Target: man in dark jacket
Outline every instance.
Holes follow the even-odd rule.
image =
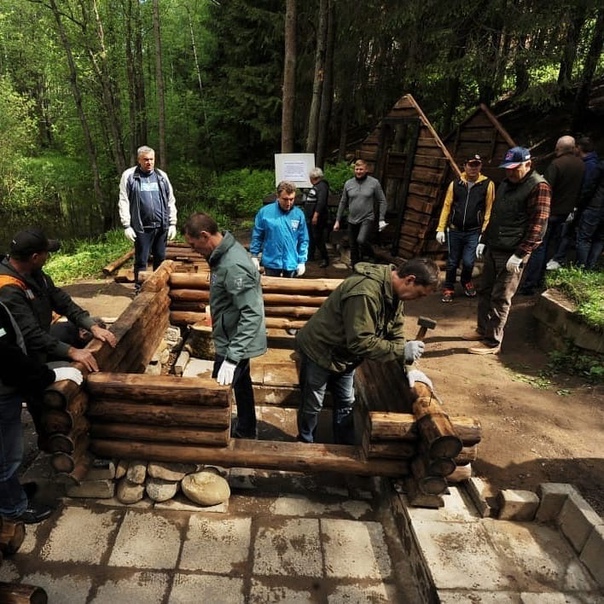
[[[51,507],[33,504],[28,500],[33,496],[35,485],[31,482],[25,490],[18,480],[17,471],[23,459],[23,434],[21,421],[22,403],[26,396],[41,396],[43,390],[53,382],[68,379],[78,384],[82,383],[82,373],[74,367],[63,367],[52,369],[33,358],[26,355],[23,338],[17,325],[6,306],[0,302],[0,516],[29,523],[37,523],[49,517],[52,511]]]
[[[480,235],[487,228],[494,196],[494,183],[481,173],[482,162],[479,155],[473,155],[466,161],[460,178],[450,183],[443,203],[436,235],[436,240],[441,244],[448,243],[448,252],[445,281],[441,301],[447,303],[453,301],[457,270],[461,260],[462,267],[460,279],[464,294],[469,297],[473,297],[477,294],[472,281],[472,275],[476,257],[476,250]]]
[[[209,302],[212,322],[212,334],[216,353],[213,372],[213,377],[222,385],[232,385],[237,403],[237,424],[232,436],[238,438],[257,438],[257,426],[254,397],[250,372],[250,359],[264,354],[267,349],[267,343],[263,301],[260,275],[244,247],[228,232],[220,232],[214,219],[203,213],[197,213],[190,216],[183,228],[183,233],[188,244],[208,261],[211,271]]]
[[[167,241],[175,238],[176,234],[177,215],[176,202],[172,186],[166,173],[155,167],[155,151],[146,145],[137,150],[137,165],[124,171],[120,179],[118,208],[125,235],[135,246],[134,274],[136,291],[140,290],[139,272],[146,270],[150,253],[153,257],[153,271],[165,260]]]
[[[320,268],[326,268],[329,264],[329,259],[325,241],[328,217],[329,184],[324,179],[323,171],[320,168],[316,167],[309,172],[309,180],[313,186],[308,193],[304,205],[304,211],[306,216],[309,235],[309,244],[308,259],[313,261],[317,249],[321,257]]]
[[[532,169],[530,152],[527,148],[515,147],[507,152],[501,167],[506,169],[506,177],[498,187],[488,226],[477,248],[477,258],[484,258],[483,272],[478,293],[477,330],[463,336],[465,340],[481,342],[467,350],[472,354],[482,355],[499,353],[513,297],[519,285],[524,263],[529,255],[540,243],[548,220],[551,190],[546,180]]]
[[[541,244],[532,254],[525,271],[525,279],[520,292],[524,295],[532,295],[542,285],[547,263],[558,250],[565,223],[577,205],[585,168],[583,161],[577,154],[575,140],[572,136],[562,136],[556,143],[555,152],[556,156],[546,169],[544,176],[551,188],[551,208],[546,230]]]
[[[604,160],[597,165],[592,176],[589,187],[584,191],[579,203],[578,212],[580,216],[577,229],[576,258],[576,265],[590,270],[595,269],[604,249]]]
[[[334,442],[340,444],[355,444],[355,433],[353,419],[354,392],[353,383],[355,369],[365,358],[383,362],[398,360],[411,364],[420,357],[425,345],[420,341],[406,341],[403,333],[404,319],[404,301],[417,299],[432,293],[438,285],[439,269],[431,259],[414,258],[399,266],[356,263],[353,274],[339,285],[297,334],[296,345],[301,357],[300,380],[302,399],[298,415],[298,441],[314,443],[316,426],[328,384],[334,400],[333,419]]]

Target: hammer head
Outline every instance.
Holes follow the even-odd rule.
[[[436,321],[432,319],[425,317],[421,316],[419,317],[418,318],[418,325],[421,327],[425,327],[427,331],[427,329],[434,329],[436,325]]]

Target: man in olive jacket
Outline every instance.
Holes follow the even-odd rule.
[[[365,358],[383,362],[398,360],[411,364],[421,356],[425,345],[420,341],[406,342],[403,334],[404,318],[404,300],[413,300],[431,294],[438,287],[439,269],[431,259],[415,258],[399,266],[362,263],[355,264],[354,273],[337,287],[296,336],[296,344],[301,357],[300,380],[302,400],[298,415],[298,441],[312,443],[328,383],[334,399],[333,423],[334,441],[339,444],[354,444],[355,436],[352,410],[354,403],[353,381],[355,369]]]
[[[183,234],[188,244],[208,261],[211,271],[209,302],[212,322],[212,334],[216,353],[213,374],[220,385],[233,385],[237,407],[237,425],[233,433],[235,438],[257,438],[255,404],[250,371],[250,359],[264,354],[267,349],[266,329],[260,275],[246,250],[229,232],[219,232],[217,224],[213,218],[203,213],[194,213],[183,226]]]

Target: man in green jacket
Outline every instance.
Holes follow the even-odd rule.
[[[260,275],[244,247],[228,232],[219,232],[216,220],[204,213],[196,213],[190,216],[183,228],[183,234],[188,244],[208,261],[211,271],[209,302],[212,322],[212,334],[216,353],[212,376],[222,385],[232,385],[235,395],[237,407],[237,424],[232,436],[238,438],[257,438],[255,404],[250,371],[250,359],[264,354],[267,349],[266,329]]]
[[[302,400],[298,415],[298,441],[312,443],[328,383],[334,399],[333,424],[334,442],[341,444],[354,444],[355,438],[353,419],[354,392],[353,381],[355,369],[365,358],[383,362],[398,360],[411,364],[423,354],[424,344],[420,341],[405,341],[403,332],[404,320],[404,301],[418,299],[435,291],[438,285],[439,269],[433,260],[416,257],[399,266],[362,263],[355,264],[354,273],[337,287],[296,336],[297,347],[301,356],[300,381]]]

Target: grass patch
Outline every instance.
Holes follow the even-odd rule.
[[[587,271],[575,267],[571,267],[548,272],[546,276],[546,287],[558,289],[577,305],[576,315],[590,327],[604,334],[604,272],[598,271]]]

